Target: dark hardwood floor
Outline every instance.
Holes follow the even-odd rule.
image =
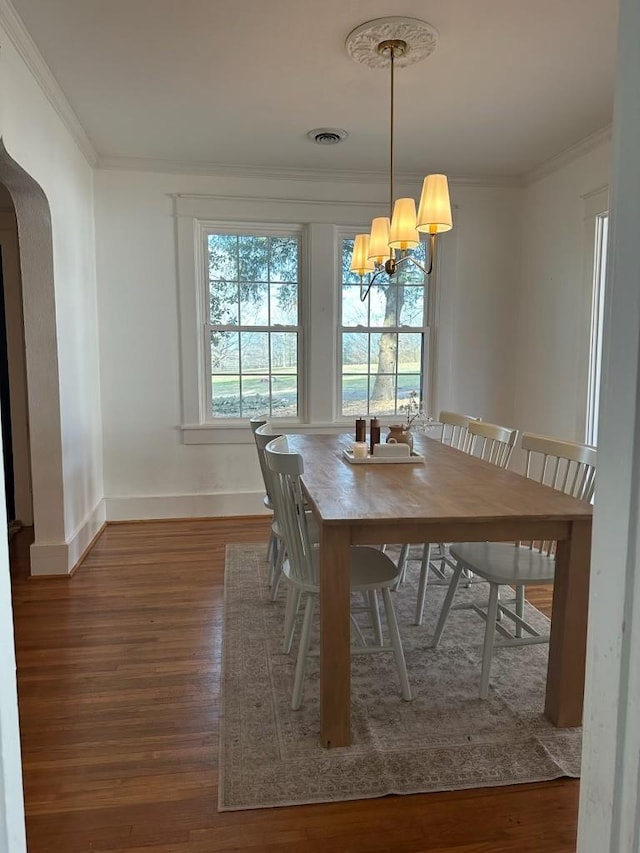
[[[130,853],[211,853],[215,851],[358,851],[429,851],[433,853],[570,853],[575,850],[578,782],[573,780],[509,787],[219,814],[216,810],[220,667],[225,543],[267,540],[266,519],[231,519],[120,524],[108,526],[81,567],[71,579],[28,579],[29,531],[23,531],[11,541],[13,592],[28,845],[30,853],[79,853],[115,851]],[[550,590],[533,590],[529,600],[548,612]]]

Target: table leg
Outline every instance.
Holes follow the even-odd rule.
[[[557,727],[578,726],[582,724],[588,607],[591,536],[591,519],[572,522],[570,538],[557,543],[546,697],[545,714]]]
[[[350,530],[347,525],[333,526],[323,525],[321,530],[319,578],[320,582],[321,645],[320,660],[321,742],[325,747],[349,746],[351,740],[351,683],[350,636]]]

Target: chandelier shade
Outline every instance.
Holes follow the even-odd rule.
[[[417,247],[419,245],[420,239],[416,226],[416,208],[414,199],[410,198],[402,198],[395,201],[391,222],[389,240],[389,247],[394,249],[405,250]]]
[[[369,259],[375,263],[381,265],[392,257],[392,252],[389,245],[390,235],[390,221],[389,217],[377,217],[372,220],[369,247]]]
[[[433,174],[425,177],[418,209],[416,227],[418,231],[433,234],[442,233],[452,229],[453,225],[447,177],[443,174]]]
[[[374,272],[375,268],[374,262],[368,258],[370,238],[368,234],[358,234],[355,238],[350,270],[361,276],[369,272]]]

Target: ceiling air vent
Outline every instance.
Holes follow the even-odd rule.
[[[320,145],[331,145],[339,143],[348,137],[348,133],[344,129],[330,128],[317,128],[308,132],[307,135],[311,140]]]

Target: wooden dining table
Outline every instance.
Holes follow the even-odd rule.
[[[320,612],[321,626],[320,659],[321,743],[327,747],[348,746],[351,739],[350,586],[350,546],[395,543],[542,540],[557,540],[556,561],[545,706],[545,716],[558,727],[580,725],[582,719],[592,517],[592,506],[513,472],[504,470],[422,435],[415,436],[415,450],[425,458],[417,464],[352,464],[343,457],[343,450],[351,446],[354,436],[344,435],[288,435],[290,449],[301,453],[304,462],[303,487],[320,529]]]

